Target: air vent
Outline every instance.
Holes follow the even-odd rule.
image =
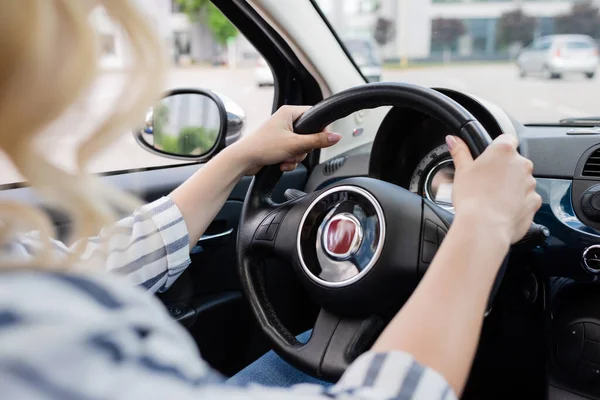
[[[347,157],[343,156],[339,157],[336,157],[326,162],[324,169],[324,174],[327,175],[331,175],[337,171],[337,170],[343,166],[346,161]]]
[[[594,151],[585,163],[582,174],[583,176],[594,177],[600,177],[600,148],[599,150]]]

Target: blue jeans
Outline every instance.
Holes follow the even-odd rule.
[[[298,370],[279,357],[275,352],[271,350],[260,358],[245,368],[227,381],[228,384],[243,386],[252,383],[274,387],[288,387],[296,384],[307,383],[315,384],[327,387],[333,384],[312,377]],[[309,330],[297,336],[297,339],[302,343],[306,343],[310,337],[312,331]]]

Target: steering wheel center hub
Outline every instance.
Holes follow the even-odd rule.
[[[341,287],[350,285],[361,279],[377,262],[382,251],[385,235],[385,222],[381,207],[375,198],[364,189],[353,186],[339,186],[326,191],[316,198],[306,210],[301,221],[298,235],[297,250],[301,266],[308,277],[323,286],[332,287]]]
[[[317,235],[321,238],[321,245],[330,258],[341,261],[350,259],[358,250],[362,242],[363,234],[363,229],[358,219],[352,214],[347,212],[343,212],[332,217],[326,221],[321,235]]]

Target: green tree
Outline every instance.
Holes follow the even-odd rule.
[[[206,129],[200,126],[189,126],[181,129],[178,136],[178,145],[180,154],[189,155],[202,155],[207,153],[215,145],[218,134],[216,130]]]
[[[180,5],[183,12],[187,14],[190,20],[205,23],[209,28],[217,41],[222,45],[226,44],[228,40],[237,36],[238,30],[221,12],[210,0],[176,0]]]
[[[518,9],[513,11],[507,12],[501,15],[498,22],[497,29],[497,43],[502,47],[506,47],[513,43],[518,42],[524,45],[528,44],[533,40],[536,27],[536,19],[527,15],[520,9]]]
[[[570,14],[561,15],[555,19],[555,27],[556,33],[563,34],[581,34],[588,35],[594,38],[600,38],[600,17],[599,8],[592,3],[590,0],[587,1],[573,4]]]

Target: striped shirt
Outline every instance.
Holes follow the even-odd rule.
[[[145,207],[89,241],[83,256],[87,261],[106,258],[105,268],[112,272],[96,271],[79,271],[59,272],[40,270],[5,270],[0,273],[0,399],[38,399],[83,400],[112,399],[142,400],[153,399],[248,399],[456,399],[455,394],[439,373],[418,363],[408,354],[399,352],[363,354],[351,365],[337,384],[329,388],[305,384],[286,389],[264,387],[252,384],[244,387],[229,384],[202,359],[194,341],[184,328],[173,320],[160,302],[150,293],[166,290],[190,264],[187,229],[178,208],[169,198],[163,198]],[[28,234],[11,244],[2,255],[4,259],[30,256],[40,246],[35,234]],[[56,241],[57,258],[68,254],[71,249]]]

